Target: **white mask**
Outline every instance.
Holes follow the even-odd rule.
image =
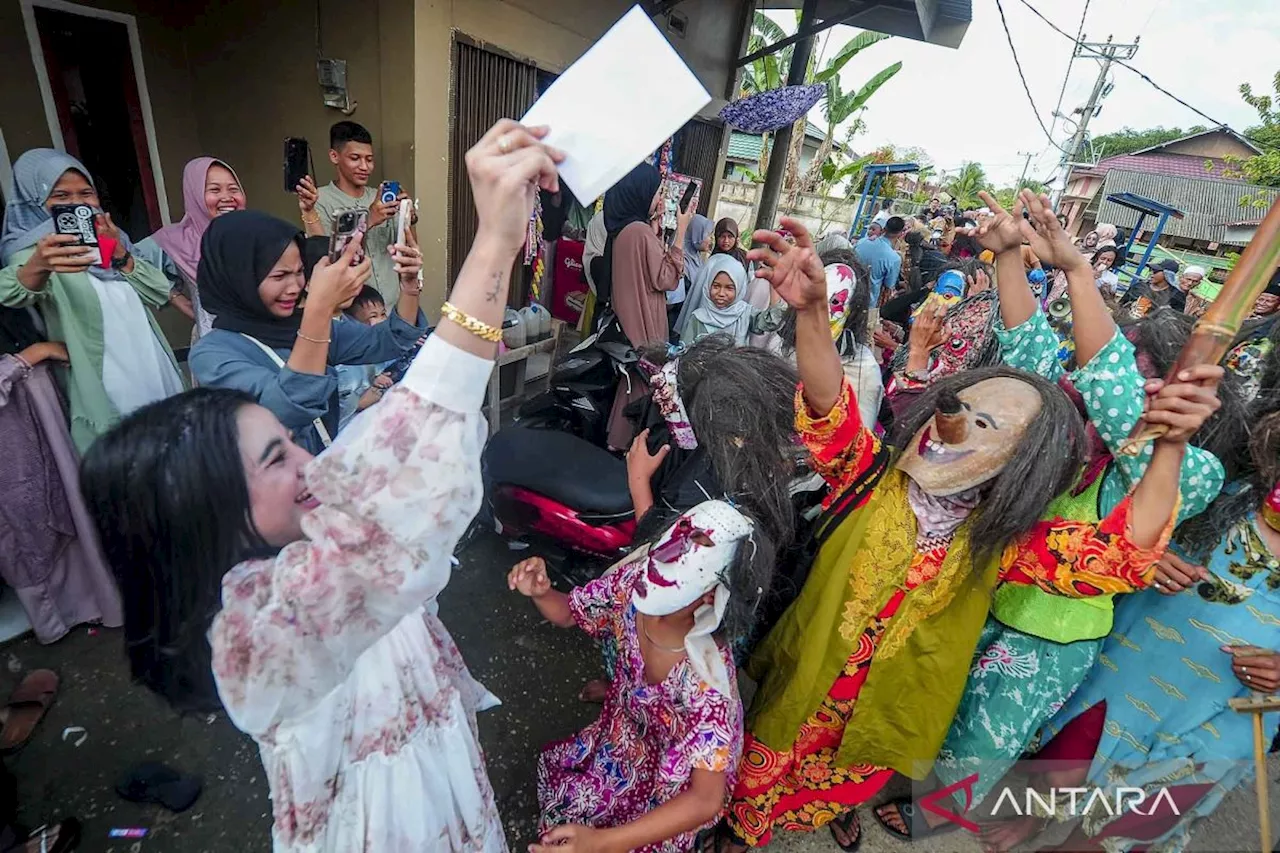
[[[721,580],[744,544],[751,544],[753,523],[726,502],[713,500],[700,504],[682,515],[646,553],[643,573],[637,580],[632,600],[638,612],[651,616],[665,616],[678,612],[714,589],[714,604],[703,604],[694,614],[694,625],[685,638],[684,647],[691,667],[708,685],[727,696],[731,693],[732,683],[713,634],[719,627],[731,593]]]
[[[667,616],[682,610],[719,585],[721,577],[732,563],[742,542],[751,538],[752,523],[725,501],[712,500],[701,503],[678,518],[648,551],[646,571],[637,582],[633,595],[633,603],[639,612],[652,616]]]

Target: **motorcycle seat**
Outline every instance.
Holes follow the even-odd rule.
[[[490,439],[484,453],[484,465],[489,479],[496,484],[509,484],[540,493],[576,511],[609,515],[626,513],[634,509],[627,481],[626,462],[605,450],[571,434],[550,430],[509,427],[501,430]]]

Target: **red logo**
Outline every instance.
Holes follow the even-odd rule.
[[[973,803],[973,786],[979,780],[979,775],[975,773],[949,786],[923,795],[919,797],[919,804],[924,809],[975,834],[979,833],[979,826],[963,816]],[[938,804],[940,801],[948,799],[955,791],[964,790],[964,804],[958,813],[950,811]]]

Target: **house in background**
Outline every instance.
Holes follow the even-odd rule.
[[[1137,213],[1106,200],[1113,193],[1132,192],[1184,211],[1183,219],[1170,219],[1159,240],[1159,247],[1152,257],[1170,256],[1187,263],[1197,263],[1216,270],[1215,277],[1222,277],[1227,269],[1226,253],[1240,251],[1253,232],[1246,226],[1255,216],[1254,200],[1270,203],[1280,192],[1241,180],[1226,158],[1247,159],[1261,153],[1257,147],[1232,129],[1222,126],[1128,154],[1102,158],[1097,164],[1073,167],[1059,209],[1068,219],[1068,231],[1076,237],[1088,233],[1099,222],[1110,222],[1127,231],[1136,224]],[[1147,234],[1136,238],[1143,245]],[[1149,217],[1147,225],[1156,224]]]
[[[763,136],[731,130],[722,175],[724,179],[737,181],[762,180],[764,176],[760,168],[760,158]],[[809,123],[806,127],[805,137],[801,151],[799,164],[801,171],[808,169],[822,144],[826,138],[826,134],[819,128]],[[841,143],[833,142],[833,150],[848,155],[848,148]],[[772,137],[770,137],[770,151],[772,151]]]

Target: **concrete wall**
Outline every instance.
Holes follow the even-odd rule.
[[[813,234],[821,236],[834,231],[846,232],[851,224],[857,208],[858,197],[838,198],[809,194],[801,194],[794,208],[784,208],[783,203],[788,196],[784,193],[779,205],[778,216],[785,214],[799,219]],[[754,225],[757,205],[762,184],[727,180],[721,182],[718,196],[712,207],[713,212],[710,218],[715,221],[725,217],[733,218],[739,225],[742,233],[747,233]]]
[[[425,265],[424,307],[430,312],[442,302],[448,289],[446,251],[449,222],[448,201],[451,38],[453,29],[508,54],[528,59],[547,70],[560,72],[571,64],[634,3],[630,0],[415,0],[414,51],[415,136],[417,147],[414,182],[421,200],[419,234],[424,243]],[[703,113],[708,116],[718,111],[733,82],[746,0],[686,0],[677,9],[690,20],[686,38],[668,37],[715,99]]]

